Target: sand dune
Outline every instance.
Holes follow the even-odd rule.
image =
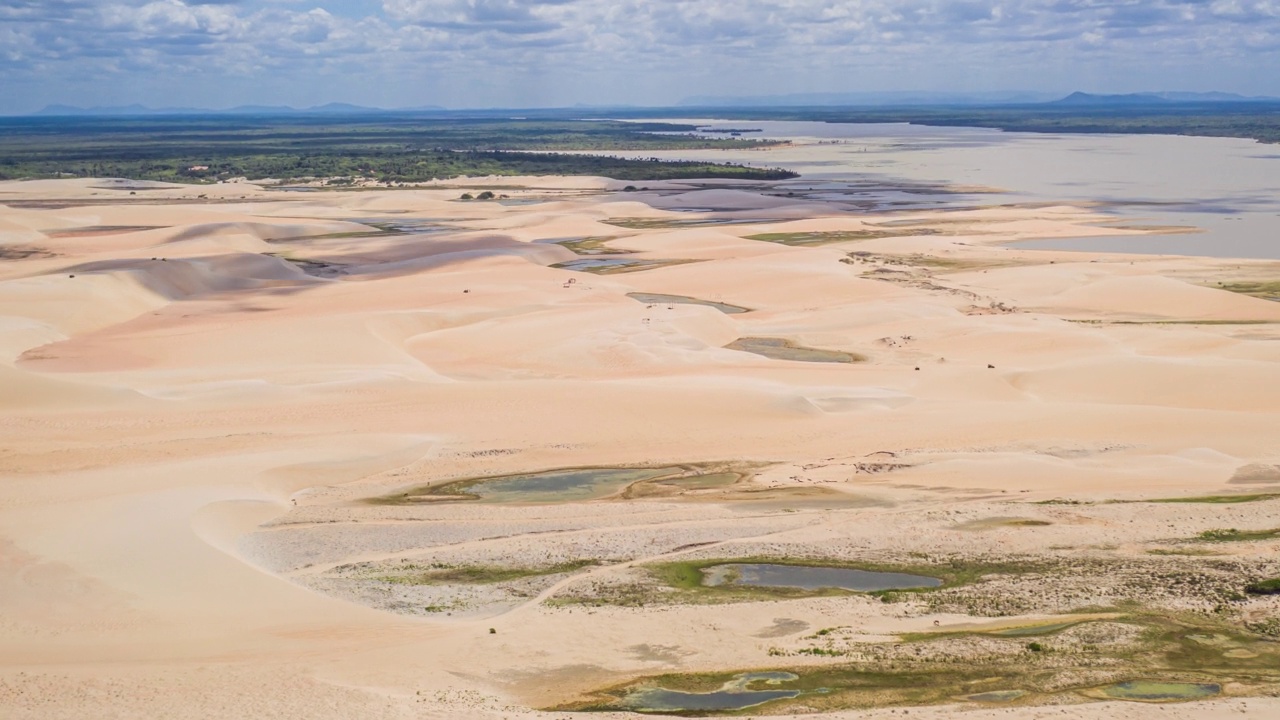
[[[1260,623],[1279,612],[1274,597],[1230,601],[1155,590],[1133,579],[1196,577],[1178,587],[1279,573],[1273,539],[1190,548],[1197,534],[1230,527],[1260,532],[1280,525],[1276,499],[1234,504],[1144,502],[1227,492],[1280,493],[1278,304],[1216,288],[1237,277],[1239,264],[1192,258],[1100,256],[1008,249],[1010,239],[1078,235],[1095,213],[1063,204],[870,214],[747,184],[647,183],[641,193],[601,178],[466,178],[412,190],[290,193],[244,184],[196,187],[79,180],[0,183],[0,247],[44,249],[4,263],[0,284],[0,714],[7,718],[170,717],[577,718],[543,709],[644,677],[673,673],[837,667],[855,657],[803,651],[817,637],[838,638],[856,653],[894,653],[902,635],[1043,622],[1151,601],[1156,611]],[[683,603],[646,569],[659,562],[779,557],[951,568],[970,562],[1033,562],[1052,587],[993,569],[972,587],[886,602],[861,594]],[[909,707],[912,717],[1034,718],[1062,710],[1077,718],[1272,717],[1280,708],[1265,682],[1227,683],[1220,698],[1175,706],[1095,701],[1086,691],[1112,676],[1091,677],[1001,708],[950,698],[938,707]],[[694,476],[641,482],[562,502],[441,501],[422,488],[472,478],[613,465],[678,466]],[[607,237],[604,258],[693,262],[602,274],[552,267],[582,258],[563,241]],[[751,239],[751,234],[890,229],[904,234],[810,248]],[[855,353],[857,362],[808,362],[726,347],[748,337],[791,350]],[[430,581],[430,572],[530,570],[496,582]],[[538,204],[458,201],[483,186]],[[1086,651],[1055,634],[1064,651],[1035,658],[1049,669]],[[831,717],[893,717],[901,707],[831,712]]]

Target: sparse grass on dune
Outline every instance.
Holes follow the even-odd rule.
[[[778,665],[749,670],[791,673],[794,678],[777,685],[800,691],[797,698],[779,698],[764,704],[716,714],[760,716],[804,712],[936,705],[965,699],[976,703],[997,702],[1007,706],[1041,705],[1050,700],[1074,702],[1111,699],[1170,701],[1202,699],[1220,694],[1228,683],[1235,683],[1232,693],[1264,692],[1280,678],[1275,645],[1216,619],[1188,613],[1154,614],[1140,611],[1127,617],[1082,619],[1016,627],[1004,632],[916,633],[887,644],[846,639],[848,628],[828,628],[802,639],[810,645],[790,650],[771,648],[770,656],[779,658]],[[682,693],[712,693],[743,673],[743,669],[701,673],[668,673],[601,689],[587,700],[555,708],[567,710],[614,710],[637,689],[657,687]],[[1107,692],[1118,687],[1131,692],[1135,685],[1159,685],[1158,697]],[[803,656],[834,658],[833,664],[792,666],[785,658]],[[673,714],[696,717],[710,714],[699,710],[677,711]]]
[[[1280,529],[1249,531],[1244,531],[1232,528],[1226,529],[1216,529],[1205,531],[1199,534],[1196,539],[1203,542],[1232,542],[1255,541],[1274,539],[1280,536]]]
[[[1239,281],[1226,283],[1220,282],[1214,286],[1219,289],[1272,301],[1280,301],[1280,281]]]
[[[580,560],[542,567],[457,566],[445,565],[432,565],[428,566],[406,565],[399,572],[378,576],[374,579],[393,584],[408,585],[491,584],[516,580],[571,572],[599,564],[597,560]]]
[[[902,234],[878,230],[852,230],[844,231],[797,232],[785,233],[765,233],[746,236],[746,239],[781,244],[791,246],[810,247],[836,243],[860,241],[890,237]]]
[[[1224,504],[1233,504],[1257,502],[1280,499],[1280,493],[1256,493],[1254,494],[1233,494],[1198,496],[1179,498],[1167,498],[1147,500],[1141,502],[1164,503]]]

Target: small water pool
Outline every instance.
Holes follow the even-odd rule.
[[[1216,696],[1221,692],[1221,685],[1214,683],[1195,683],[1140,680],[1115,684],[1103,688],[1102,693],[1107,697],[1124,700],[1132,700],[1148,702],[1164,702],[1201,699]]]
[[[777,564],[728,563],[703,569],[703,585],[714,587],[735,585],[761,587],[792,588],[806,590],[840,589],[858,592],[930,588],[942,586],[942,581],[936,578],[900,573],[867,571],[851,568]]]
[[[799,690],[787,689],[751,689],[755,686],[764,685],[776,686],[799,679],[797,675],[785,672],[758,672],[739,675],[723,685],[719,690],[705,693],[698,693],[670,690],[660,687],[632,690],[619,704],[622,708],[640,712],[695,712],[730,711],[752,707],[776,700],[795,698],[801,694]]]
[[[584,257],[582,258],[555,264],[550,267],[562,269],[599,274],[606,274],[638,271],[691,262],[687,260],[648,260],[612,257]]]
[[[760,355],[771,359],[807,362],[846,363],[854,363],[863,360],[861,356],[846,352],[804,347],[785,339],[757,337],[743,337],[727,345],[726,349],[742,351]]]
[[[750,309],[730,304],[714,301],[704,300],[687,296],[655,293],[632,292],[627,294],[627,296],[640,302],[648,304],[687,304],[705,306],[714,308],[725,314],[740,314],[750,312]]]
[[[674,467],[658,468],[578,468],[462,481],[441,486],[433,494],[469,497],[488,503],[506,503],[517,502],[536,503],[590,500],[614,494],[632,483],[680,473],[682,468]]]

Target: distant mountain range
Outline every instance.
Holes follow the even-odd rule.
[[[1020,91],[958,93],[918,92],[901,91],[897,92],[815,93],[757,96],[693,96],[680,101],[678,107],[789,107],[962,105],[1022,104],[1042,103],[1056,99],[1058,95],[1051,93]]]
[[[1205,103],[1280,103],[1280,97],[1250,96],[1221,92],[1152,92],[1121,94],[1097,94],[1075,92],[1065,97],[1042,92],[1024,91],[953,93],[902,91],[898,92],[820,93],[755,96],[695,96],[684,99],[676,106],[686,108],[883,107],[934,106],[986,106],[1013,105],[1055,107],[1113,107]],[[119,106],[80,107],[58,104],[50,105],[30,115],[39,117],[76,116],[248,115],[267,116],[344,115],[416,112],[451,112],[440,106],[424,106],[388,109],[341,103],[330,103],[306,108],[283,106],[246,105],[225,109],[178,107],[153,108],[138,104]],[[600,106],[578,105],[575,109],[618,110],[629,111],[647,109],[634,106]],[[526,112],[518,109],[494,110],[451,111],[470,114],[500,112]]]
[[[1092,94],[1081,92],[1075,92],[1068,96],[1054,102],[1055,105],[1093,106],[1141,105],[1183,103],[1221,103],[1280,102],[1280,98],[1263,96],[1245,96],[1233,93],[1215,92],[1196,93],[1192,92],[1158,92],[1123,94]]]
[[[287,106],[271,106],[247,105],[226,109],[210,109],[179,107],[152,108],[138,104],[123,106],[92,107],[86,108],[59,104],[49,105],[31,115],[36,116],[141,116],[164,115],[288,115],[363,114],[389,112],[428,112],[445,110],[438,106],[424,106],[391,110],[343,103],[331,103],[307,108],[295,108]]]
[[[1280,102],[1280,97],[1253,97],[1221,92],[1155,92],[1124,94],[1094,94],[1076,92],[1064,98],[1055,94],[1029,91],[1008,91],[1003,92],[951,93],[927,92],[818,93],[739,97],[727,96],[696,96],[684,99],[678,104],[682,107],[723,108],[836,107],[972,106],[997,105],[1054,105],[1099,106],[1186,103],[1217,103]]]

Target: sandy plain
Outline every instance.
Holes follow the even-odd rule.
[[[1096,644],[1131,642],[1119,615],[1143,610],[1255,629],[1259,641],[1241,653],[1273,653],[1278,597],[1238,595],[1245,582],[1280,575],[1277,539],[1205,543],[1198,534],[1225,528],[1263,532],[1280,527],[1280,497],[1231,504],[1148,501],[1280,490],[1280,303],[1218,289],[1217,283],[1276,280],[1280,262],[1032,251],[1006,246],[1022,239],[1074,236],[1100,217],[1086,208],[1033,202],[973,209],[863,212],[753,184],[669,182],[632,193],[604,178],[499,178],[396,191],[288,193],[242,184],[195,188],[95,181],[0,183],[0,677],[3,718],[495,718],[575,716],[552,711],[640,677],[911,661],[900,638],[911,633],[958,633],[1074,617],[1099,621],[1103,638],[1051,637],[1057,655],[1027,653],[1021,640],[948,646],[962,662],[999,656],[1062,675],[1027,701],[995,706],[948,697],[941,704],[833,709],[830,717],[990,717],[1161,718],[1276,717],[1278,685],[1248,668],[1216,668],[1223,696],[1189,704],[1099,701],[1086,690],[1133,674],[1127,665],[1088,660]],[[971,583],[920,596],[686,597],[654,581],[652,565],[751,557],[947,568],[998,564]],[[738,469],[748,477],[728,489],[671,489],[566,503],[369,502],[452,480],[565,467],[701,464]],[[604,238],[621,260],[691,261],[599,275],[551,266],[588,257],[554,240]],[[782,361],[724,347],[748,336],[859,355],[855,364]],[[407,581],[406,576],[462,567],[538,570],[498,582]],[[634,301],[628,292],[686,296],[750,309],[737,315],[693,304]],[[531,203],[459,202],[460,191],[487,188]],[[794,247],[747,236],[798,233],[833,242]],[[785,712],[804,714],[825,708],[804,697]]]

